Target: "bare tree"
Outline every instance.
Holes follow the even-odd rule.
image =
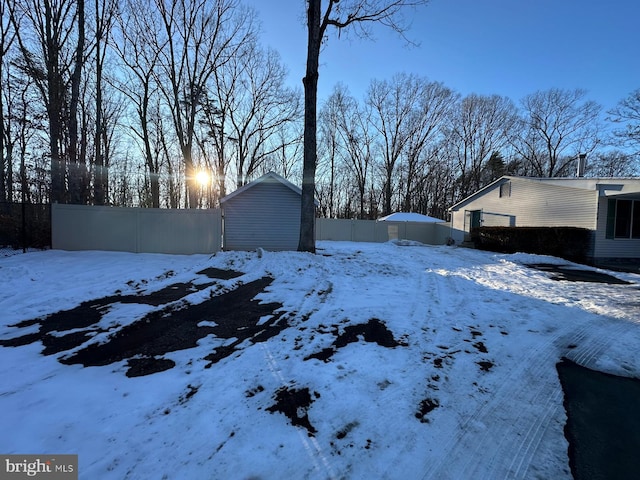
[[[399,185],[394,183],[399,162],[406,152],[413,134],[418,128],[420,112],[416,110],[422,98],[425,83],[415,75],[397,74],[389,81],[373,80],[370,85],[366,101],[372,110],[372,125],[378,135],[380,155],[384,189],[383,194],[383,215],[392,213],[394,195],[399,192]]]
[[[80,100],[80,85],[85,56],[85,0],[77,0],[76,10],[77,40],[70,78],[70,90],[69,111],[67,120],[69,137],[68,144],[68,154],[69,170],[68,177],[70,204],[86,204],[88,200],[88,178],[85,158],[80,158],[78,151],[79,138],[78,131],[78,107]]]
[[[115,0],[94,0],[94,9],[95,19],[94,23],[95,65],[95,120],[94,143],[95,153],[93,161],[94,169],[94,202],[98,205],[105,205],[108,201],[109,171],[110,159],[108,155],[109,141],[105,116],[105,107],[103,99],[103,89],[104,69],[107,52],[107,46],[109,45],[117,7]]]
[[[149,176],[151,207],[160,208],[160,165],[157,145],[154,141],[153,129],[158,125],[159,109],[153,110],[157,103],[156,94],[158,90],[156,80],[160,51],[165,46],[158,40],[154,42],[150,39],[161,28],[154,14],[140,15],[134,12],[151,11],[149,0],[128,0],[123,10],[117,18],[119,39],[112,44],[125,67],[119,76],[114,78],[115,85],[127,98],[135,110],[136,123],[131,125],[131,130],[136,138],[140,142],[145,166]]]
[[[371,34],[367,27],[373,23],[379,23],[393,29],[401,34],[406,31],[407,25],[401,15],[404,8],[411,6],[425,5],[429,0],[329,0],[323,10],[322,0],[307,0],[307,20],[308,38],[306,71],[303,80],[305,100],[303,170],[301,210],[301,225],[298,251],[315,252],[315,177],[317,162],[317,95],[320,49],[328,27],[332,26],[340,31],[353,26],[358,34],[365,36]]]
[[[21,70],[34,80],[46,109],[48,118],[51,185],[50,198],[52,202],[63,202],[67,200],[65,177],[70,152],[74,162],[77,137],[73,129],[77,127],[77,117],[71,118],[76,114],[82,64],[84,56],[80,53],[84,48],[84,22],[83,15],[84,3],[73,0],[26,0],[16,4],[12,14],[12,20],[16,26],[18,44],[21,52]]]
[[[226,194],[226,178],[233,173],[235,186],[240,187],[249,181],[273,155],[280,154],[297,141],[297,137],[284,134],[300,116],[300,94],[285,86],[286,72],[278,54],[272,50],[260,48],[256,40],[249,39],[232,57],[213,73],[206,97],[202,100],[201,131],[197,132],[196,139],[216,174],[220,197]]]
[[[301,122],[296,122],[291,124],[286,128],[278,129],[275,136],[274,143],[278,147],[266,160],[262,168],[264,173],[272,170],[278,172],[285,178],[292,179],[300,174],[299,168],[302,152],[302,126]]]
[[[482,173],[492,154],[504,147],[512,136],[512,132],[517,122],[517,114],[515,106],[510,99],[496,95],[486,96],[471,94],[463,99],[458,105],[450,121],[447,134],[448,146],[456,160],[459,179],[457,197],[462,199],[482,186]]]
[[[640,88],[629,94],[626,98],[622,99],[613,109],[608,112],[608,119],[618,125],[624,127],[613,131],[614,135],[622,146],[629,147],[633,149],[636,155],[640,155]]]
[[[3,87],[0,91],[0,202],[4,203],[11,197],[8,194],[11,190],[12,179],[10,174],[11,168],[10,164],[11,158],[10,152],[6,150],[6,142],[8,135],[8,131],[6,111],[4,102],[5,94],[5,66],[7,63],[7,55],[12,45],[15,38],[15,32],[11,20],[11,15],[10,0],[0,0],[0,85]]]
[[[586,169],[586,175],[593,177],[631,177],[640,175],[640,165],[637,159],[633,155],[626,151],[620,150],[612,150],[604,152],[591,156]]]
[[[162,28],[162,37],[156,47],[160,53],[160,64],[162,72],[158,82],[168,105],[184,162],[186,181],[186,195],[189,208],[195,208],[198,204],[193,151],[198,115],[207,92],[207,85],[214,72],[235,55],[246,42],[250,41],[254,34],[253,20],[254,16],[249,9],[241,8],[237,0],[213,0],[206,2],[195,0],[153,0],[161,16]]]
[[[344,147],[341,138],[345,135],[340,132],[344,125],[343,117],[347,115],[345,111],[349,106],[355,104],[355,100],[350,95],[346,86],[337,83],[332,93],[323,106],[319,115],[319,130],[321,155],[319,155],[318,167],[327,173],[320,176],[328,178],[328,185],[322,189],[323,197],[324,215],[332,219],[336,213],[336,192],[337,172],[340,160],[340,150]]]
[[[429,82],[422,77],[418,82],[419,91],[418,98],[408,123],[408,139],[404,155],[404,179],[403,210],[408,211],[413,211],[414,197],[422,190],[423,177],[428,170],[429,159],[438,152],[437,145],[442,134],[443,128],[458,97],[449,89],[439,82]]]
[[[340,93],[336,100],[338,131],[341,146],[344,151],[344,162],[349,180],[349,185],[355,184],[357,195],[358,218],[363,219],[369,217],[373,212],[367,213],[367,186],[373,165],[373,139],[369,129],[370,123],[370,111],[360,106],[356,100],[345,91]]]
[[[236,164],[235,169],[237,181],[235,186],[240,187],[247,183],[264,160],[281,148],[276,133],[299,118],[300,106],[298,93],[285,86],[286,71],[277,53],[272,50],[263,51],[255,44],[247,50],[240,51],[234,61],[242,61],[242,71],[234,97],[234,101],[229,110],[230,137],[234,139]]]
[[[594,102],[585,99],[587,91],[580,89],[571,90],[552,89],[527,95],[522,101],[524,115],[521,133],[517,137],[513,144],[518,154],[532,165],[534,175],[545,177],[561,176],[568,174],[568,167],[574,163],[578,154],[590,154],[601,143],[599,117],[602,107]]]

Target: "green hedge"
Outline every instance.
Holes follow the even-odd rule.
[[[586,261],[589,257],[592,231],[588,229],[569,227],[481,227],[472,229],[471,236],[476,248],[504,253],[512,253],[519,252],[550,255],[559,257],[574,261]]]

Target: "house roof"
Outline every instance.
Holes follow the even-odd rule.
[[[301,189],[273,171],[270,171],[264,175],[241,187],[231,193],[220,199],[221,204],[229,200],[255,186],[262,183],[279,183],[290,189],[298,195],[302,195],[302,191]]]
[[[378,221],[408,222],[433,223],[442,222],[446,221],[437,218],[417,213],[409,212],[397,212],[378,219]]]
[[[503,183],[513,178],[520,178],[517,177],[503,176],[491,183],[470,195],[462,200],[449,207],[448,211],[453,211],[458,209],[462,206],[468,203],[478,197],[482,195],[487,191],[494,188],[494,186],[498,184]],[[526,177],[521,177],[522,178]]]
[[[602,196],[617,195],[625,186],[625,194],[636,192],[640,192],[640,178],[634,177],[596,177],[592,178],[584,177],[533,177],[511,176],[503,176],[451,206],[448,211],[457,210],[466,204],[481,196],[486,192],[507,181],[514,180],[552,184],[560,187],[581,189],[586,190],[598,190]]]

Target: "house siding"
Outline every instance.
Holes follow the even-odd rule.
[[[265,181],[256,184],[236,196],[225,201],[223,205],[224,219],[224,250],[253,250],[260,248],[267,250],[297,250],[300,227],[301,199],[300,195],[278,181]]]
[[[640,239],[607,239],[606,234],[608,203],[609,197],[601,196],[598,201],[599,209],[599,213],[597,221],[597,229],[594,240],[594,257],[602,259],[617,259],[632,258],[636,259],[640,258]],[[640,200],[640,194],[635,199]]]
[[[567,226],[595,229],[596,225],[598,192],[543,183],[538,181],[515,178],[507,178],[503,181],[511,181],[510,195],[500,197],[500,186],[502,182],[497,183],[482,194],[459,206],[452,211],[452,223],[455,241],[464,240],[464,233],[469,231],[469,221],[467,211],[482,210],[482,226],[511,226],[515,227],[538,226],[542,227]]]

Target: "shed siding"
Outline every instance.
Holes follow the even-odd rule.
[[[300,228],[301,198],[299,194],[279,182],[264,181],[255,185],[240,194],[226,201],[223,206],[224,216],[224,249],[229,250],[254,250],[261,247],[267,250],[297,250]]]
[[[543,183],[543,182],[512,178],[509,196],[500,197],[500,182],[480,195],[452,212],[452,223],[456,241],[462,241],[464,232],[469,232],[469,220],[466,211],[482,210],[482,226],[538,226],[542,227],[567,226],[596,229],[597,204],[598,192]]]
[[[595,235],[594,257],[603,259],[640,258],[640,239],[606,239],[606,230],[608,203],[609,197],[601,196],[598,203],[599,209],[597,231]],[[640,200],[640,194],[636,199]]]

